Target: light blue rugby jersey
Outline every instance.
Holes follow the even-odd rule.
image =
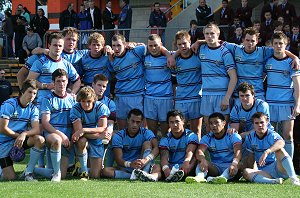
[[[65,70],[68,74],[69,82],[75,83],[73,82],[77,81],[80,78],[77,72],[71,63],[62,58],[56,61],[52,59],[48,56],[44,56],[34,62],[30,71],[32,71],[40,74],[38,78],[36,79],[41,83],[52,83],[52,74],[56,69],[60,68]],[[38,91],[37,102],[40,103],[42,99],[50,93],[51,93],[51,90],[45,89],[39,89]]]
[[[87,54],[88,54],[88,50],[86,49],[82,50],[74,50],[73,53],[69,53],[65,51],[62,52],[61,56],[72,64],[73,64],[80,60],[81,57]]]
[[[228,49],[223,46],[220,46],[216,48],[210,48],[206,44],[200,46],[199,56],[201,61],[202,79],[202,95],[225,95],[227,91],[230,78],[229,77],[228,73],[231,69],[235,69],[235,64],[232,56]]]
[[[145,86],[144,77],[144,57],[146,53],[146,46],[138,46],[130,50],[126,50],[125,54],[121,57],[115,57],[111,64],[110,71],[115,72],[117,81],[115,87],[116,96],[130,96],[143,95]]]
[[[155,137],[154,133],[150,130],[141,127],[138,133],[133,137],[129,136],[127,130],[128,129],[124,129],[115,134],[112,138],[112,147],[114,148],[118,148],[122,149],[123,153],[123,159],[126,161],[133,161],[139,158],[142,158],[142,146],[145,141],[150,141]]]
[[[241,122],[245,123],[245,126],[244,131],[240,131],[240,132],[244,132],[249,131],[253,129],[252,117],[255,113],[260,112],[264,113],[264,115],[266,115],[270,120],[270,116],[269,107],[268,103],[260,99],[255,99],[254,102],[252,109],[246,110],[241,106],[243,105],[239,102],[233,107],[230,113],[230,119],[232,123],[241,123]],[[268,124],[268,129],[274,130],[273,126],[269,123]]]
[[[208,134],[202,137],[200,141],[200,145],[204,145],[206,146],[208,151],[209,151],[211,162],[216,163],[214,164],[225,163],[230,163],[233,161],[234,155],[234,146],[237,144],[242,144],[242,139],[240,135],[236,133],[234,133],[230,135],[229,134],[225,132],[223,137],[219,139],[215,137],[213,132],[209,132]]]
[[[262,156],[263,152],[269,148],[273,145],[274,145],[276,141],[281,140],[282,140],[282,138],[279,134],[274,131],[270,130],[268,130],[263,138],[259,138],[256,134],[255,131],[250,133],[246,138],[244,143],[243,146],[249,151],[253,153],[257,164],[258,165],[260,157]],[[266,162],[266,166],[276,161],[275,152],[271,152],[267,157],[265,161]],[[258,167],[259,169],[264,167],[258,166]]]
[[[41,115],[46,114],[50,114],[50,121],[49,123],[58,130],[60,131],[70,138],[71,138],[72,132],[72,124],[70,118],[70,112],[73,106],[76,102],[75,98],[69,94],[67,92],[64,97],[61,97],[57,95],[53,92],[52,92],[43,98],[41,106]]]
[[[97,128],[98,126],[98,120],[102,118],[107,118],[110,114],[110,112],[107,106],[101,102],[100,101],[96,101],[94,105],[92,110],[89,112],[84,111],[80,104],[81,103],[76,103],[73,107],[70,112],[70,118],[72,123],[76,121],[78,119],[80,119],[83,128]],[[102,139],[99,138],[97,139],[90,140],[99,145],[102,144]]]
[[[193,144],[197,145],[199,144],[198,137],[195,133],[188,129],[185,129],[185,130],[181,137],[179,138],[175,138],[172,134],[172,132],[168,132],[166,136],[167,137],[162,138],[160,142],[159,147],[161,149],[165,149],[169,151],[169,163],[173,165],[176,164],[182,164],[184,161],[186,153],[186,150],[189,144]]]
[[[173,92],[171,78],[171,71],[167,66],[167,60],[166,56],[162,55],[158,56],[154,56],[150,54],[146,55],[144,60],[145,72],[145,97],[152,98],[172,98],[173,96]]]
[[[43,54],[37,54],[30,56],[25,63],[24,66],[26,69],[30,70],[34,62],[44,56],[46,55]]]
[[[295,102],[293,94],[294,90],[292,78],[300,75],[300,70],[293,70],[292,67],[292,62],[293,60],[287,56],[286,58],[282,59],[278,59],[274,56],[267,60],[265,67],[267,74],[267,85],[266,100],[270,105],[281,106],[294,106],[294,102]]]
[[[265,95],[264,91],[263,82],[263,73],[264,67],[266,60],[272,56],[274,51],[273,48],[265,47],[256,47],[256,50],[251,53],[249,53],[245,52],[244,46],[226,42],[224,42],[224,46],[229,49],[232,54],[233,54],[235,60],[238,80],[237,87],[240,83],[245,82],[247,82],[253,85],[255,89],[256,96],[263,96]],[[234,96],[238,96],[237,92]]]
[[[19,100],[19,98],[12,98],[3,102],[1,106],[1,118],[9,120],[8,127],[9,128],[15,132],[20,133],[21,133],[26,130],[29,130],[29,127],[32,121],[39,121],[39,112],[37,108],[34,104],[30,103],[25,107],[22,106]],[[0,144],[13,139],[15,138],[13,138],[0,133]]]
[[[115,102],[106,96],[104,96],[100,99],[99,100],[99,101],[106,105],[108,108],[110,112],[110,114],[108,118],[110,120],[114,120],[115,122],[116,118],[116,107]]]
[[[198,55],[194,54],[191,54],[191,56],[184,58],[180,56],[176,58],[176,76],[177,82],[176,95],[175,100],[178,101],[189,100],[187,101],[198,100],[201,98],[202,79],[201,78],[201,63]]]

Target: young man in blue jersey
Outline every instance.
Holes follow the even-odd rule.
[[[107,125],[107,118],[110,113],[108,107],[104,104],[99,101],[97,101],[98,97],[96,95],[94,90],[90,87],[83,87],[78,93],[76,98],[77,102],[73,107],[70,112],[70,119],[71,119],[74,131],[72,136],[72,140],[76,145],[76,152],[81,166],[80,167],[81,174],[80,175],[81,179],[86,180],[90,177],[95,178],[99,178],[102,170],[102,162],[104,154],[104,146],[102,142],[102,139],[110,140],[111,136],[111,133],[105,132]],[[87,164],[89,158],[90,164],[90,169],[88,172]]]
[[[68,158],[71,152],[73,152],[73,146],[71,141],[72,129],[72,124],[70,118],[70,111],[75,103],[76,103],[75,99],[72,95],[67,93],[66,89],[68,84],[68,73],[63,69],[60,68],[55,70],[52,74],[53,85],[55,90],[43,98],[41,106],[42,125],[44,130],[44,135],[46,140],[47,146],[50,151],[50,156],[52,164],[53,170],[44,170],[44,171],[43,175],[50,177],[52,173],[52,182],[59,182],[61,178],[65,178],[68,166]],[[37,174],[43,172],[36,168],[35,171]]]
[[[188,129],[184,128],[185,121],[184,114],[177,110],[173,110],[167,113],[167,117],[168,123],[171,130],[165,137],[161,139],[159,146],[160,152],[160,161],[162,169],[163,176],[167,182],[176,182],[181,181],[184,176],[190,175],[192,171],[194,171],[196,163],[195,154],[196,149],[199,143],[197,135],[193,132]],[[178,166],[179,170],[171,174],[171,170]]]
[[[232,109],[230,113],[230,129],[227,130],[230,132],[238,132],[241,136],[244,139],[250,132],[254,131],[253,126],[252,120],[251,119],[253,114],[257,112],[262,112],[270,118],[269,105],[265,101],[256,98],[256,94],[254,88],[255,87],[247,82],[243,82],[238,86],[237,90],[240,102],[237,102]],[[274,130],[274,129],[270,123],[269,122],[268,128]]]
[[[186,31],[178,31],[175,36],[175,43],[178,49],[178,55],[176,59],[176,68],[175,70],[177,82],[175,101],[175,108],[183,113],[186,121],[190,121],[190,130],[198,134],[198,138],[201,139],[202,117],[200,112],[201,102],[202,85],[201,76],[201,63],[198,55],[193,53],[190,48],[191,44],[191,39],[189,33]]]
[[[6,180],[15,180],[17,176],[13,167],[13,162],[10,156],[10,152],[13,147],[27,149],[31,148],[30,153],[30,158],[27,166],[24,172],[25,181],[36,181],[33,177],[33,170],[38,160],[43,152],[43,150],[45,139],[40,135],[39,122],[39,112],[36,106],[31,103],[35,99],[37,92],[37,85],[35,80],[26,80],[23,84],[20,97],[16,98],[9,99],[4,102],[1,107],[0,128],[0,165],[2,169],[3,177]]]
[[[113,100],[104,95],[106,89],[109,82],[108,78],[104,75],[102,74],[98,74],[94,76],[92,86],[97,96],[99,101],[106,105],[109,109],[110,113],[109,117],[107,119],[107,127],[105,130],[105,132],[110,134],[113,135],[114,125],[116,121],[116,106]],[[106,160],[105,161],[105,167],[111,167],[113,166],[114,158],[112,150],[111,140],[110,142],[105,153]]]
[[[138,179],[144,181],[157,181],[161,176],[161,171],[160,166],[154,164],[154,160],[159,153],[158,146],[158,142],[153,132],[149,130],[142,127],[144,116],[141,110],[137,109],[132,109],[128,114],[128,128],[122,130],[115,134],[112,139],[112,145],[116,163],[117,163],[117,167],[107,167],[103,169],[103,175],[110,178],[121,179]]]
[[[92,33],[88,39],[89,53],[85,54],[81,59],[74,64],[75,67],[79,73],[86,87],[86,85],[91,86],[93,81],[93,77],[97,74],[104,74],[107,78],[111,79],[111,75],[108,69],[110,65],[110,63],[108,57],[109,56],[105,56],[104,49],[105,41],[103,36],[99,33],[95,32],[96,33]],[[110,92],[110,85],[104,95],[109,96]]]
[[[161,136],[164,137],[169,129],[166,117],[168,111],[173,110],[173,94],[171,78],[171,71],[167,64],[167,57],[162,54],[161,50],[163,46],[160,36],[156,34],[151,34],[148,38],[147,47],[149,54],[146,55],[144,59],[145,73],[145,85],[144,108],[144,112],[147,123],[148,128],[156,134],[157,134],[158,130],[158,121],[160,124],[160,128]]]
[[[207,175],[207,182],[218,183],[227,183],[227,179],[231,179],[238,173],[238,165],[242,157],[242,140],[241,136],[236,133],[230,134],[227,133],[225,127],[227,123],[223,114],[219,113],[214,113],[209,116],[209,120],[211,132],[202,137],[200,144],[196,152],[196,157],[199,162],[196,168],[196,177],[187,177],[185,181],[189,183],[198,182],[206,182],[205,178]],[[205,154],[207,150],[210,156],[210,162],[206,159]]]
[[[128,113],[131,109],[135,108],[139,109],[143,111],[143,98],[145,85],[144,78],[144,66],[143,59],[146,54],[147,50],[145,45],[141,44],[131,49],[127,49],[126,46],[128,46],[123,35],[117,34],[112,37],[112,49],[109,53],[112,58],[111,63],[110,71],[115,73],[115,76],[117,80],[115,88],[117,112],[116,111],[118,125],[119,129],[125,128],[127,124],[126,118]],[[170,65],[175,64],[172,62],[173,58],[165,48],[161,52],[168,57],[168,64]]]
[[[202,96],[200,113],[204,116],[204,120],[206,125],[206,131],[210,131],[209,127],[208,116],[214,112],[218,112],[223,113],[225,117],[227,122],[229,121],[230,105],[230,100],[236,85],[237,81],[236,69],[234,60],[231,54],[228,49],[223,46],[219,44],[219,40],[220,30],[218,26],[214,24],[208,24],[203,30],[205,38],[206,44],[200,46],[199,51],[199,57],[201,61],[202,83]]]
[[[292,70],[291,65],[293,60],[287,56],[285,50],[287,43],[287,39],[286,35],[282,32],[275,32],[272,37],[272,43],[274,50],[274,56],[268,59],[265,65],[265,69],[268,77],[267,79],[267,83],[266,100],[270,107],[270,112],[271,116],[270,120],[272,124],[275,124],[282,121],[283,131],[283,137],[285,141],[285,149],[292,158],[294,154],[293,131],[294,125],[294,119],[299,115],[300,111],[300,97],[299,93],[300,85],[300,70]]]
[[[243,170],[243,175],[246,180],[257,183],[282,184],[284,179],[290,178],[293,185],[300,186],[300,183],[294,170],[293,162],[291,158],[284,148],[284,141],[279,134],[274,131],[268,129],[267,125],[269,121],[267,116],[260,112],[259,112],[252,115],[253,124],[255,131],[251,132],[246,138],[244,144],[246,148],[249,152],[248,158],[251,158],[256,161],[258,169],[253,169],[247,168]]]

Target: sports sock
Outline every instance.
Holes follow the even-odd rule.
[[[88,172],[87,165],[87,160],[88,156],[86,151],[85,153],[79,154],[77,155],[80,163],[80,167],[81,173],[84,172]]]
[[[41,157],[44,152],[44,149],[40,149],[33,147],[30,150],[30,158],[25,172],[26,176],[28,173],[32,173],[35,166],[38,161]]]
[[[144,166],[143,171],[146,171],[144,172],[148,173],[150,172],[151,162],[153,161],[150,161]],[[145,158],[151,153],[151,149],[146,149],[143,154],[143,158]]]
[[[53,169],[52,163],[51,159],[50,150],[51,149],[47,148],[46,153],[46,168],[51,169]]]
[[[132,174],[123,171],[117,170],[115,170],[115,174],[114,178],[119,179],[129,179],[131,175]]]
[[[196,176],[201,178],[205,178],[207,176],[207,172],[202,172],[200,169],[199,163],[196,168]]]
[[[50,149],[50,154],[53,168],[54,174],[56,174],[60,172],[60,166],[61,154],[61,150],[57,151],[56,151]]]
[[[276,179],[270,179],[266,177],[265,177],[262,175],[258,174],[254,174],[251,180],[252,182],[259,183],[263,183],[272,184],[276,183]]]
[[[45,162],[44,158],[45,154],[45,149],[46,149],[44,146],[43,151],[41,154],[40,158],[38,160],[38,166],[40,167],[44,167],[45,166]]]
[[[286,156],[284,157],[283,157],[281,161],[282,165],[286,171],[286,172],[290,178],[293,177],[293,178],[297,177],[296,173],[295,172],[293,164],[292,159],[290,156]]]
[[[53,169],[43,168],[41,168],[35,167],[33,171],[34,173],[45,177],[50,179],[51,177],[52,179]]]
[[[293,158],[294,152],[294,142],[291,140],[285,140],[285,146],[284,147],[287,152],[290,156],[292,158]]]
[[[229,172],[229,168],[226,168],[220,176],[227,178],[225,179],[230,179],[234,177],[230,176]]]

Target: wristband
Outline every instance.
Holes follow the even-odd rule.
[[[168,165],[164,165],[162,168],[163,172],[164,171],[170,167]]]
[[[112,123],[108,124],[108,127],[107,128],[113,129],[114,125],[115,124],[110,124]]]
[[[149,154],[146,158],[148,161],[152,161],[154,158],[153,154]]]
[[[125,167],[129,168],[131,164],[131,162],[129,161],[125,161],[124,163]]]
[[[232,162],[232,165],[238,165],[239,162],[235,157]]]

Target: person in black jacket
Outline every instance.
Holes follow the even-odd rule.
[[[129,0],[120,0],[119,4],[121,9],[122,9],[119,15],[118,22],[118,28],[121,29],[130,29],[132,24],[132,10],[130,5],[129,4]],[[129,41],[130,31],[131,30],[124,30],[119,32],[124,36],[127,42]]]
[[[11,93],[12,95],[13,90],[11,86],[11,83],[7,80],[5,78],[5,71],[4,69],[0,69],[0,94],[1,92],[0,97],[0,107],[4,101],[10,98]]]
[[[16,10],[16,14],[12,17],[13,27],[15,35],[14,39],[15,45],[15,52],[17,57],[19,57],[19,55],[18,53],[22,47],[23,38],[26,36],[25,25],[26,27],[27,22],[26,18],[23,16],[21,16],[21,9],[17,8]]]
[[[8,52],[4,54],[9,58],[13,58],[15,56],[13,51],[12,42],[14,34],[13,23],[12,19],[12,15],[10,11],[7,10],[3,13],[5,14],[5,18],[2,23],[2,27],[3,31],[6,35],[7,36],[5,42],[7,50],[8,51],[4,50],[6,52]]]
[[[73,27],[77,28],[77,15],[75,11],[74,10],[74,5],[73,3],[69,3],[67,9],[61,13],[61,15],[59,19],[59,24],[60,30],[62,30],[67,27]]]
[[[91,0],[89,3],[88,13],[90,13],[92,20],[92,29],[102,29],[101,11],[96,5],[95,7],[95,3],[94,0]]]
[[[110,29],[114,29],[115,27],[114,21],[118,20],[117,19],[117,15],[115,15],[112,11],[112,4],[111,0],[107,0],[106,3],[106,7],[103,12],[103,20],[104,28],[105,30]],[[106,45],[111,45],[112,41],[112,37],[114,33],[114,31],[105,31],[105,37]]]
[[[214,14],[210,7],[207,5],[205,0],[199,0],[199,5],[196,10],[196,15],[198,26],[204,26],[208,24],[209,22],[213,21],[214,17]]]
[[[44,16],[45,14],[43,9],[41,8],[39,8],[36,15],[35,15],[31,21],[30,25],[33,29],[34,32],[39,34],[40,37],[43,42],[43,38],[47,30],[48,32],[49,28],[49,19]]]
[[[167,19],[165,15],[160,9],[160,4],[159,2],[155,2],[154,5],[154,10],[151,12],[149,20],[149,24],[151,28],[156,28],[163,27],[165,28],[167,25]],[[165,40],[165,29],[160,29],[156,34],[158,34],[161,38],[162,43],[164,44]]]

